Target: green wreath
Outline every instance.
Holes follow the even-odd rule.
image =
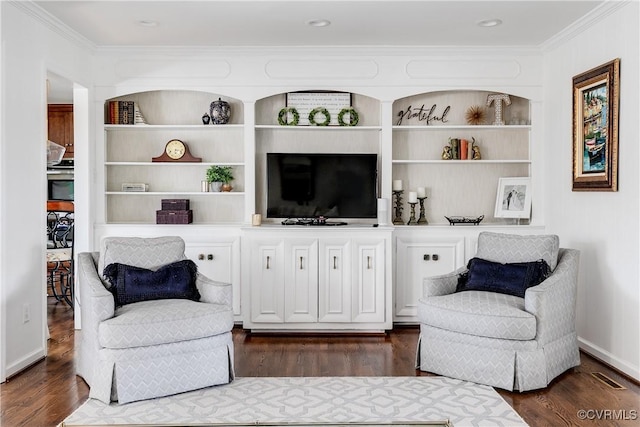
[[[343,108],[338,115],[338,122],[340,126],[356,126],[359,121],[359,116],[355,109],[351,107],[347,108]],[[349,123],[344,122],[344,115],[348,113],[350,118]]]
[[[299,114],[296,108],[288,107],[290,108],[284,108],[280,110],[278,117],[278,124],[285,126],[296,126],[299,121]],[[288,113],[292,113],[293,117],[292,122],[287,122],[288,118]]]
[[[326,126],[329,124],[330,120],[330,114],[328,110],[326,108],[322,107],[317,107],[310,111],[308,118],[309,122],[311,125],[322,126]],[[325,120],[322,122],[317,122],[315,121],[315,117],[319,112],[325,116]]]

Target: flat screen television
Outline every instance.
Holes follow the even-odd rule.
[[[334,153],[328,154],[290,153],[267,153],[266,165],[267,175],[267,206],[266,217],[271,218],[315,218],[319,217],[332,218],[377,218],[377,154]]]

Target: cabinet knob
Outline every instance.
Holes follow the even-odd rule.
[[[439,259],[439,255],[437,254],[433,254],[432,257],[433,261],[438,261]]]
[[[214,258],[213,254],[208,254],[207,256],[207,260],[213,260]]]
[[[198,256],[198,260],[203,260],[205,259],[205,255],[203,254],[199,254]]]
[[[428,254],[424,254],[423,256],[423,260],[425,261],[429,261],[430,259],[430,255]]]

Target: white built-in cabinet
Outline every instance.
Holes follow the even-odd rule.
[[[251,309],[244,315],[244,327],[254,330],[361,330],[380,331],[391,328],[390,257],[391,229],[377,230],[371,233],[364,233],[361,226],[354,232],[352,227],[340,227],[341,231],[329,230],[315,227],[310,230],[294,226],[287,230],[277,226],[265,226],[244,229],[244,257],[249,266],[249,274],[242,279],[246,286],[243,299]]]
[[[227,239],[219,239],[211,238],[211,240],[206,242],[194,242],[187,240],[185,250],[185,256],[195,262],[198,268],[198,271],[208,278],[220,282],[232,284],[233,294],[232,301],[234,317],[240,318],[241,314],[240,276],[239,261],[240,242],[239,238]]]
[[[434,237],[413,233],[408,227],[395,233],[395,288],[394,322],[403,323],[417,323],[417,305],[419,299],[422,295],[423,281],[425,277],[447,274],[465,265],[465,240],[463,236],[444,236]]]
[[[357,126],[280,126],[277,120],[279,111],[286,106],[286,91],[247,103],[238,99],[209,91],[183,90],[145,90],[98,101],[106,107],[109,101],[134,101],[147,124],[124,125],[106,124],[101,112],[97,156],[97,209],[96,242],[106,235],[160,236],[177,234],[186,240],[188,257],[197,262],[200,271],[213,279],[233,283],[235,321],[254,331],[378,331],[390,329],[394,323],[416,323],[423,277],[447,273],[465,265],[475,251],[474,241],[481,230],[527,234],[542,232],[541,226],[519,226],[493,216],[498,178],[533,175],[532,120],[536,115],[528,99],[510,94],[511,105],[503,108],[504,125],[493,125],[495,108],[486,106],[488,91],[450,90],[419,93],[384,102],[370,96],[354,93],[350,96],[360,120]],[[328,227],[282,226],[279,218],[266,218],[266,154],[270,152],[328,153],[341,152],[378,154],[379,195],[389,198],[392,180],[403,180],[403,225],[409,220],[408,192],[426,187],[425,211],[429,225],[371,227],[376,220],[350,220],[348,226]],[[194,223],[183,225],[156,225],[155,216],[163,198],[190,198]],[[235,173],[232,193],[202,192],[201,184],[209,165],[230,165]],[[474,139],[481,150],[482,160],[442,160],[442,150],[451,138]],[[179,139],[187,143],[192,155],[203,158],[201,163],[156,163],[151,158],[161,155],[168,140]],[[219,97],[231,104],[231,121],[224,125],[203,125],[202,116]],[[486,216],[480,226],[448,226],[445,216],[474,216]],[[464,117],[469,106],[481,106],[486,114],[483,125],[469,125]],[[149,187],[147,192],[124,192],[123,183],[146,183]],[[247,226],[252,213],[262,213],[262,227]],[[409,108],[441,118],[427,123],[425,114],[409,117]],[[391,198],[386,219],[390,222],[394,216],[394,202]]]

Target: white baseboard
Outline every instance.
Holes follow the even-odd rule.
[[[637,366],[632,366],[629,362],[622,360],[596,345],[582,338],[578,337],[579,345],[580,349],[589,354],[606,363],[637,381],[640,381],[640,368]]]
[[[45,353],[41,348],[27,355],[18,361],[6,367],[6,377],[9,378],[39,361],[45,357]]]

